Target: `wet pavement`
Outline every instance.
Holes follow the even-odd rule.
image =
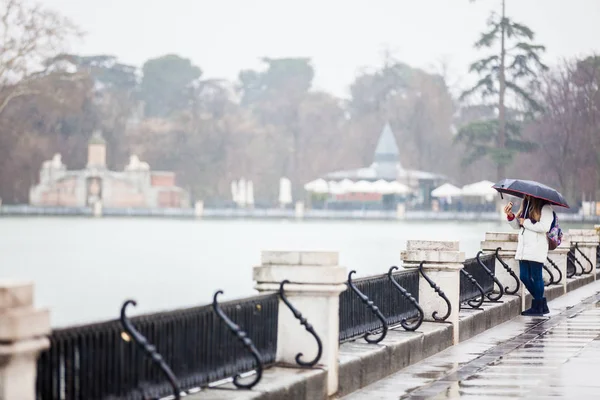
[[[600,358],[600,282],[594,282],[589,289],[574,296],[563,296],[550,304],[551,312],[549,317],[518,317],[446,350],[347,396],[346,400],[405,399],[537,399],[600,399],[600,375],[598,371]]]

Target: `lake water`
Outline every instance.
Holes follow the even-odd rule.
[[[400,265],[400,251],[405,248],[407,240],[423,239],[436,240],[458,240],[467,257],[474,257],[486,231],[509,230],[508,225],[498,222],[440,222],[314,221],[310,222],[251,220],[212,220],[49,218],[0,218],[0,278],[15,278],[35,281],[36,305],[51,308],[52,325],[56,327],[116,318],[123,300],[131,298],[139,302],[135,314],[209,303],[215,290],[225,290],[224,300],[253,295],[252,267],[259,264],[261,250],[324,250],[340,252],[340,264],[357,271],[358,277],[385,273],[391,265]]]

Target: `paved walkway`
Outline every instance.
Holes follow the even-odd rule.
[[[343,398],[349,400],[404,399],[574,399],[578,400],[600,399],[600,375],[597,368],[600,363],[600,280],[551,302],[549,317],[519,317],[392,375]]]

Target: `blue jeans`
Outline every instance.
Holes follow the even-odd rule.
[[[519,261],[520,271],[520,279],[533,298],[540,301],[544,295],[544,283],[542,271],[543,267],[541,263],[531,261],[521,260]]]

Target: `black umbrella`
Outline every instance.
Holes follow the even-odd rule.
[[[492,186],[499,192],[522,198],[527,195],[544,200],[552,204],[563,207],[569,208],[569,206],[561,193],[552,188],[537,182],[533,181],[513,179],[505,179]]]

